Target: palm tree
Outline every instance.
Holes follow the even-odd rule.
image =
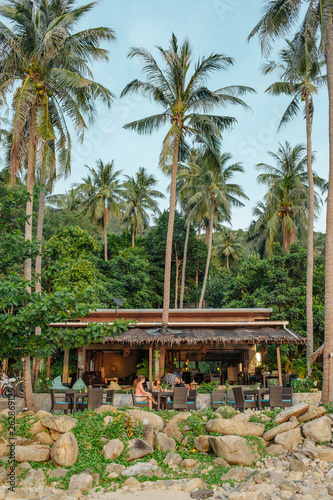
[[[170,206],[165,260],[164,290],[162,323],[164,332],[168,323],[170,301],[170,283],[173,229],[175,215],[176,193],[178,162],[188,151],[188,146],[185,140],[185,136],[194,135],[196,139],[201,140],[213,151],[222,131],[235,124],[235,119],[228,116],[220,116],[207,113],[217,107],[229,104],[247,106],[239,96],[247,92],[255,92],[251,88],[240,86],[230,86],[213,91],[209,90],[206,86],[206,82],[210,74],[215,71],[227,70],[233,63],[233,59],[221,54],[213,54],[208,57],[201,59],[196,63],[192,75],[189,74],[193,61],[192,49],[187,38],[180,48],[176,37],[173,33],[169,48],[165,50],[158,46],[158,50],[166,67],[163,72],[151,54],[143,48],[132,48],[128,57],[137,57],[143,61],[143,71],[147,78],[147,81],[134,80],[128,84],[122,92],[122,96],[132,93],[139,93],[159,104],[164,108],[164,112],[129,123],[125,127],[136,131],[141,134],[151,133],[166,125],[171,124],[164,139],[160,159],[160,168],[169,171],[172,164],[171,173]]]
[[[303,145],[299,144],[292,148],[286,140],[285,145],[280,144],[277,153],[269,152],[269,155],[275,160],[276,166],[261,163],[257,165],[257,168],[265,172],[260,174],[256,177],[259,183],[267,185],[269,189],[264,199],[265,203],[265,211],[260,212],[262,216],[258,220],[258,227],[264,223],[267,227],[266,251],[269,255],[272,251],[273,243],[277,236],[281,234],[282,244],[285,251],[289,253],[289,248],[291,243],[295,242],[298,233],[304,231],[307,225],[308,197],[309,188],[308,183],[307,162],[306,149]],[[322,188],[324,184],[324,180],[319,177],[314,172],[313,177],[315,185]],[[321,201],[319,196],[314,193],[315,203],[317,210]]]
[[[301,42],[307,41],[313,37],[320,31],[321,39],[320,47],[324,51],[326,60],[329,103],[329,184],[326,223],[326,256],[325,289],[325,334],[324,357],[324,368],[322,402],[325,403],[333,399],[333,359],[332,355],[333,349],[333,180],[333,68],[333,33],[332,29],[333,15],[333,5],[331,0],[297,0],[292,2],[288,0],[273,0],[267,4],[266,11],[249,36],[250,38],[258,34],[263,52],[269,51],[273,40],[293,29],[306,6],[306,11],[304,19],[295,37],[298,47],[297,56],[301,58],[304,51],[304,47]]]
[[[280,63],[271,62],[264,66],[264,73],[267,74],[277,71],[282,81],[276,82],[265,91],[274,95],[292,95],[292,100],[285,112],[281,120],[280,126],[289,122],[300,111],[300,105],[304,100],[305,106],[307,149],[308,197],[309,197],[308,206],[307,256],[306,312],[307,320],[307,365],[308,375],[311,376],[311,364],[310,360],[313,353],[313,306],[312,302],[313,292],[313,240],[314,218],[314,187],[312,167],[312,142],[311,137],[313,113],[313,95],[318,92],[318,86],[326,84],[326,77],[321,75],[321,68],[325,62],[321,60],[314,40],[310,40],[307,45],[307,50],[296,66],[294,62],[297,48],[294,44],[286,40],[288,47],[280,52]]]
[[[77,191],[72,187],[71,190],[62,194],[49,195],[46,200],[47,204],[57,207],[59,209],[71,212],[77,212],[80,210],[82,203],[82,198]]]
[[[202,308],[207,282],[211,256],[213,232],[214,221],[220,219],[230,222],[230,211],[232,206],[244,206],[239,198],[248,199],[239,185],[230,183],[234,174],[244,171],[240,163],[227,165],[231,158],[230,153],[224,153],[217,157],[205,152],[198,156],[198,160],[196,164],[190,164],[193,174],[193,180],[189,186],[183,190],[188,199],[188,204],[191,209],[189,216],[191,219],[191,212],[196,213],[198,206],[206,208],[210,215],[210,219],[207,260],[203,284],[198,308]],[[180,172],[180,178],[182,173]]]
[[[226,228],[217,235],[217,240],[214,246],[216,250],[217,255],[222,261],[222,258],[226,257],[226,263],[229,270],[229,257],[237,261],[244,253],[244,249],[245,245],[244,238],[242,234],[236,231],[232,231],[231,229]]]
[[[100,100],[110,106],[112,99],[111,93],[101,85],[93,81],[89,63],[95,60],[108,60],[107,51],[99,47],[102,41],[110,41],[115,38],[112,30],[105,28],[91,28],[77,32],[74,25],[97,4],[93,3],[75,8],[72,1],[64,0],[21,0],[8,0],[0,3],[0,15],[11,23],[12,29],[1,22],[0,27],[1,65],[0,86],[2,97],[9,95],[12,101],[14,113],[12,128],[11,171],[14,178],[18,169],[26,162],[27,168],[27,190],[30,194],[31,198],[26,207],[27,221],[25,228],[25,240],[32,240],[32,194],[34,183],[37,154],[41,151],[45,163],[52,163],[57,155],[60,170],[66,169],[70,164],[70,133],[67,127],[66,118],[70,119],[79,138],[83,139],[83,132],[87,126],[84,116],[93,121],[95,113],[95,101]],[[23,364],[25,388],[25,405],[29,408],[34,409],[31,383],[30,356],[26,356]],[[27,283],[31,283],[31,259],[26,259],[24,269],[24,276]]]
[[[148,210],[157,215],[161,214],[157,202],[154,198],[165,198],[165,195],[158,191],[152,188],[157,184],[156,178],[152,175],[148,174],[145,168],[140,167],[138,172],[132,177],[125,175],[126,180],[122,186],[122,196],[123,198],[122,207],[124,211],[123,216],[123,221],[131,226],[132,236],[132,247],[134,247],[135,241],[135,235],[137,230],[142,238],[143,229],[148,227],[150,218]]]
[[[106,164],[103,163],[102,160],[97,160],[95,169],[86,165],[90,173],[86,178],[83,178],[81,183],[74,184],[78,193],[82,194],[84,198],[82,206],[87,212],[96,221],[103,219],[104,237],[104,260],[108,261],[107,252],[107,231],[109,223],[110,212],[119,218],[120,214],[119,204],[121,201],[121,189],[119,177],[123,170],[115,170],[114,164],[114,160]]]

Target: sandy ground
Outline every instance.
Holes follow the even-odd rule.
[[[190,500],[191,498],[190,493],[188,493],[181,491],[170,490],[166,491],[154,490],[150,490],[127,492],[123,492],[120,490],[116,492],[103,493],[92,495],[85,497],[89,500],[98,500],[96,499],[105,500],[167,500]]]

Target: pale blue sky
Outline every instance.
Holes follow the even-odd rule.
[[[250,199],[244,208],[233,210],[232,224],[234,229],[247,228],[252,218],[252,206],[264,196],[265,188],[257,184],[255,163],[270,161],[266,151],[276,151],[279,142],[290,141],[292,145],[301,142],[305,143],[305,125],[302,115],[278,134],[276,130],[280,118],[288,103],[288,97],[273,98],[263,93],[275,78],[262,76],[260,69],[263,62],[257,38],[247,43],[247,36],[258,20],[263,4],[263,0],[168,0],[162,1],[150,0],[135,1],[103,0],[86,19],[84,26],[108,26],[115,30],[118,41],[109,45],[110,63],[97,64],[93,67],[95,79],[110,89],[117,96],[111,111],[99,105],[97,122],[87,131],[84,143],[80,145],[73,141],[73,154],[72,173],[69,179],[58,181],[54,193],[65,192],[86,173],[85,164],[93,166],[99,157],[106,162],[114,159],[117,169],[122,169],[127,175],[133,175],[140,166],[145,167],[159,179],[159,189],[165,192],[169,181],[158,168],[158,158],[164,131],[148,136],[139,136],[135,133],[122,128],[125,123],[156,112],[159,108],[138,96],[119,100],[120,92],[130,80],[142,77],[140,61],[125,58],[131,46],[143,46],[156,55],[155,45],[166,47],[173,31],[181,42],[186,35],[191,40],[196,58],[215,52],[222,53],[235,58],[235,64],[230,70],[214,75],[207,84],[213,90],[227,85],[238,84],[255,87],[257,94],[243,98],[251,107],[253,112],[235,108],[224,109],[223,113],[236,117],[238,121],[233,131],[224,133],[223,149],[233,155],[233,160],[242,162],[246,173],[235,176],[235,181],[241,184]],[[328,100],[325,88],[315,100],[315,115],[313,131],[313,148],[317,153],[314,167],[317,173],[326,179],[328,175]],[[325,232],[325,212],[324,207],[314,229]],[[168,203],[167,198],[160,206],[167,209]]]

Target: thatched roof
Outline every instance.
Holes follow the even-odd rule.
[[[323,361],[324,351],[324,344],[322,344],[311,356],[311,362],[312,364],[318,362]]]
[[[171,333],[156,335],[152,335],[144,328],[134,328],[115,337],[109,336],[104,336],[104,343],[113,344],[144,345],[142,344],[165,344],[177,346],[181,346],[182,344],[194,346],[200,344],[208,344],[224,346],[228,344],[273,344],[277,345],[286,344],[302,344],[307,340],[289,329],[281,328],[257,327],[239,328],[183,328],[176,333]]]

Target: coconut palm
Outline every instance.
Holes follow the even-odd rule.
[[[76,212],[80,210],[82,203],[82,198],[78,192],[73,188],[71,190],[62,194],[49,195],[46,200],[48,205],[53,206],[59,209],[71,212]]]
[[[189,41],[185,40],[180,47],[176,37],[173,33],[168,50],[158,47],[159,53],[165,65],[164,70],[159,66],[151,53],[143,48],[132,48],[128,57],[138,57],[144,64],[143,71],[146,77],[146,81],[134,80],[128,84],[122,92],[122,97],[131,93],[139,93],[159,104],[165,110],[161,113],[129,123],[125,127],[136,131],[140,134],[151,133],[166,125],[170,126],[164,139],[159,163],[162,169],[171,172],[170,206],[165,261],[164,290],[162,323],[164,332],[168,322],[170,299],[170,282],[173,230],[175,213],[178,160],[183,159],[189,148],[185,140],[186,136],[192,135],[203,142],[213,150],[223,131],[235,124],[235,119],[228,116],[221,116],[208,113],[217,107],[230,104],[247,107],[243,100],[238,97],[247,92],[255,92],[251,88],[240,86],[230,86],[213,91],[209,90],[206,86],[207,80],[211,73],[228,69],[233,63],[233,59],[221,54],[213,54],[208,57],[201,59],[195,64],[193,74],[189,74],[193,64],[193,56]]]
[[[221,260],[226,258],[226,265],[229,270],[229,259],[238,260],[244,253],[245,242],[244,241],[244,236],[240,233],[232,230],[228,228],[224,228],[217,236],[216,241],[214,245],[217,255]]]
[[[305,17],[300,26],[296,29],[295,42],[297,46],[297,56],[294,61],[297,67],[297,59],[301,58],[305,48],[303,44],[320,32],[321,38],[320,46],[325,53],[327,69],[327,75],[329,102],[329,116],[333,117],[333,34],[332,30],[333,14],[333,4],[331,0],[297,0],[293,1],[287,0],[273,0],[266,4],[265,13],[250,34],[249,39],[257,34],[259,38],[263,52],[269,52],[273,42],[279,37],[284,35],[296,27],[299,19],[305,9]],[[333,350],[333,182],[331,182],[333,178],[333,120],[329,119],[329,126],[329,184],[326,223],[326,256],[325,289],[325,336],[324,359],[324,368],[322,402],[333,400],[333,358],[331,354]]]
[[[268,153],[275,161],[276,166],[261,163],[257,165],[257,169],[265,171],[257,176],[258,183],[268,185],[268,191],[264,197],[265,209],[258,220],[258,227],[262,224],[267,227],[266,234],[266,249],[268,254],[272,253],[273,243],[281,235],[282,245],[285,251],[289,252],[290,244],[296,241],[297,233],[305,232],[307,226],[308,194],[309,189],[308,182],[306,147],[298,143],[293,149],[286,140],[285,145],[280,144],[277,153],[271,152]],[[322,188],[325,181],[314,173],[313,176],[315,186]],[[321,202],[320,197],[314,192],[314,199],[317,210]],[[263,206],[260,204],[259,209]]]
[[[248,199],[239,185],[230,182],[234,174],[244,171],[240,163],[228,165],[232,155],[228,153],[221,154],[218,159],[214,156],[205,152],[198,156],[198,160],[196,164],[188,164],[193,172],[193,179],[190,185],[184,188],[184,194],[188,199],[188,204],[190,208],[189,217],[191,217],[191,212],[196,213],[198,205],[202,208],[206,207],[210,214],[210,219],[207,260],[203,284],[198,308],[202,308],[207,283],[212,247],[212,243],[214,220],[223,218],[226,221],[230,222],[230,214],[232,206],[244,206],[239,198]],[[181,179],[182,173],[181,170],[179,176]]]
[[[291,95],[292,99],[281,119],[280,127],[284,124],[288,123],[300,110],[300,105],[304,102],[306,123],[307,149],[308,196],[309,196],[308,209],[307,254],[306,310],[307,322],[307,359],[308,375],[311,376],[311,364],[310,360],[313,353],[313,309],[312,305],[313,285],[313,239],[314,217],[314,186],[312,168],[312,145],[311,136],[313,112],[313,95],[318,93],[318,87],[326,83],[326,76],[321,75],[321,71],[324,61],[320,60],[320,56],[314,40],[310,40],[307,45],[307,49],[302,58],[298,60],[297,67],[294,62],[296,55],[296,45],[286,40],[287,48],[280,52],[280,59],[279,63],[271,62],[265,65],[264,72],[266,74],[277,72],[282,81],[275,82],[265,91],[274,95]]]
[[[84,200],[81,207],[85,209],[88,215],[92,216],[95,221],[103,220],[104,238],[104,260],[108,261],[107,252],[107,232],[110,216],[110,212],[119,219],[120,215],[119,203],[121,202],[121,187],[119,177],[123,170],[115,170],[114,160],[106,164],[103,163],[101,159],[96,162],[96,169],[86,165],[90,173],[86,178],[83,178],[81,183],[73,184],[79,194],[82,194]]]
[[[152,188],[157,184],[156,178],[152,175],[148,174],[145,168],[140,167],[138,172],[133,177],[126,175],[125,176],[126,181],[122,184],[122,194],[123,200],[122,204],[123,214],[123,220],[127,225],[131,227],[132,237],[132,247],[134,247],[135,241],[135,235],[137,230],[142,238],[144,228],[148,227],[150,218],[149,211],[157,215],[161,214],[157,202],[154,198],[165,198],[164,194]]]

